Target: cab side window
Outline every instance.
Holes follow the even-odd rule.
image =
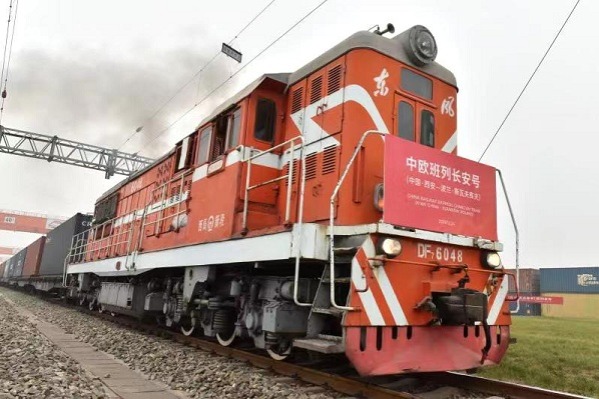
[[[434,114],[427,110],[421,110],[421,119],[420,124],[421,128],[420,135],[420,143],[427,146],[431,147],[435,147],[435,136],[434,132],[435,126],[435,121]]]
[[[276,106],[275,102],[269,99],[262,98],[257,101],[254,134],[255,139],[271,143],[274,142],[276,116]]]
[[[398,136],[401,138],[412,141],[415,141],[414,114],[412,105],[406,102],[402,101],[398,103]]]
[[[212,143],[212,150],[210,156],[210,161],[214,161],[222,155],[229,149],[237,146],[239,141],[241,122],[241,109],[237,107],[234,111],[218,116],[215,123],[214,139]]]
[[[227,148],[232,148],[236,147],[239,143],[240,130],[241,126],[241,109],[237,108],[233,113],[229,115],[228,127],[228,131],[227,135],[228,139],[228,143]]]
[[[191,137],[187,137],[183,139],[180,147],[178,149],[177,158],[178,158],[176,171],[179,171],[188,167],[190,163],[192,152],[191,141]]]
[[[210,125],[200,132],[199,137],[198,162],[196,164],[201,165],[208,162],[210,154],[210,147],[213,128]]]

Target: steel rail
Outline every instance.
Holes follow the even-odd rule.
[[[101,316],[109,321],[155,335],[166,336],[176,342],[226,357],[248,362],[257,367],[270,370],[278,374],[294,377],[306,382],[320,386],[325,386],[335,391],[346,394],[375,399],[419,399],[418,395],[382,386],[373,381],[384,376],[357,379],[296,364],[272,359],[264,354],[253,353],[240,348],[222,346],[216,342],[197,337],[189,336],[161,328],[157,329],[155,325],[143,324],[133,319],[125,318],[116,318],[76,307],[73,308],[95,316]],[[459,388],[471,392],[478,392],[493,395],[500,395],[512,399],[592,399],[584,396],[520,384],[454,372],[440,372],[435,373],[405,374],[385,377],[396,378],[396,382],[412,377],[420,379],[427,383],[433,383],[440,386],[449,386]]]
[[[483,377],[453,372],[446,372],[444,373],[432,373],[426,377],[437,383],[451,385],[457,387],[499,395],[513,399],[592,399],[584,396],[552,390],[510,382],[495,380]]]
[[[45,299],[54,304],[151,335],[167,338],[182,344],[221,356],[249,363],[258,368],[265,369],[284,376],[292,377],[317,386],[327,387],[341,393],[365,398],[380,399],[419,399],[420,395],[402,391],[408,383],[401,383],[413,379],[421,380],[423,386],[432,384],[438,387],[449,386],[480,394],[498,395],[512,399],[590,399],[589,397],[520,384],[454,372],[423,373],[368,377],[352,377],[329,371],[313,368],[299,364],[275,360],[253,347],[249,349],[240,347],[224,346],[207,338],[189,336],[152,324],[143,323],[136,319],[128,317],[114,317],[109,314],[95,311],[60,300],[41,296],[40,299]],[[337,368],[343,365],[336,363]],[[398,388],[392,388],[395,384]]]
[[[153,324],[144,324],[134,319],[123,317],[114,317],[72,305],[67,305],[66,307],[106,320],[116,324],[137,330],[148,334],[170,339],[181,344],[226,357],[249,363],[256,367],[268,370],[278,374],[295,378],[314,385],[326,387],[341,393],[375,399],[419,399],[416,395],[387,388],[363,381],[292,363],[272,359],[264,353],[256,353],[243,349],[230,346],[223,346],[216,342],[192,336],[188,336],[162,328],[158,328]]]

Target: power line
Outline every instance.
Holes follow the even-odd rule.
[[[8,42],[10,34],[10,25],[12,14],[13,0],[11,0],[9,6],[9,11],[7,27],[6,31],[4,48],[3,55],[2,71],[0,77],[0,81],[3,81],[6,62],[6,54],[8,47]]]
[[[480,162],[494,141],[503,126],[516,106],[522,96],[543,62],[564,28],[568,22],[571,16],[579,4],[580,0],[577,0],[570,12],[566,18],[541,59],[511,107],[488,144],[485,149],[482,153],[478,160]]]
[[[228,44],[232,44],[232,42],[238,38],[247,28],[265,12],[276,0],[271,0],[261,11],[240,30]],[[217,53],[220,54],[220,53],[221,52]]]
[[[143,126],[153,119],[182,91],[199,75],[210,65],[211,65],[221,53],[221,51],[217,51],[211,59],[202,66],[194,75],[175,91],[175,93],[170,97],[148,118],[118,147],[119,150],[125,145],[143,129]],[[251,25],[277,0],[272,0],[254,16],[228,43],[230,45],[235,40]]]
[[[187,115],[194,109],[205,101],[214,93],[222,87],[264,53],[274,45],[281,39],[326,3],[329,0],[324,0],[306,14],[299,20],[294,23],[291,27],[269,44],[248,62],[242,66],[228,78],[216,87],[205,96],[172,122],[155,136],[137,152],[141,152],[151,144],[158,138]]]
[[[10,25],[12,13],[13,0],[11,0],[9,7],[9,13],[3,58],[2,71],[0,78],[0,82],[3,86],[1,93],[2,101],[0,107],[0,124],[3,116],[4,106],[5,100],[7,95],[7,91],[6,91],[13,45],[14,40],[14,36],[16,25],[17,16],[18,8],[18,0],[14,0],[14,17],[10,42],[10,46],[8,46],[8,40],[10,29]],[[8,60],[6,60],[7,48],[8,48]]]

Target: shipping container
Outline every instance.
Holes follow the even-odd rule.
[[[541,293],[599,293],[599,267],[573,267],[571,268],[544,268],[540,269]]]
[[[9,275],[9,277],[20,277],[22,273],[25,260],[27,252],[27,248],[24,248],[12,257],[12,269]]]
[[[514,315],[523,316],[541,316],[541,304],[537,303],[527,303],[520,301],[520,306],[517,313],[514,313]],[[520,291],[519,294],[522,297],[526,296],[531,297],[537,296],[540,294],[533,292],[524,292]],[[517,307],[515,300],[514,302],[509,302],[509,307],[510,311],[514,311]]]
[[[563,305],[551,304],[542,304],[542,313],[544,316],[557,317],[588,318],[599,319],[599,294],[565,293],[556,292],[554,293],[544,293],[543,296],[550,296],[563,297]]]
[[[44,248],[46,237],[43,236],[28,246],[22,273],[21,276],[26,277],[34,276],[38,275],[41,260]]]
[[[9,277],[12,271],[12,265],[14,256],[7,260],[5,264],[5,268],[3,277],[6,279]]]
[[[27,248],[24,248],[18,252],[13,256],[12,267],[12,271],[10,275],[10,277],[21,277],[21,273],[23,273],[23,266],[25,263],[25,258],[27,255]]]
[[[518,290],[521,292],[532,293],[536,294],[540,293],[540,274],[539,269],[527,268],[520,268],[519,273]],[[509,292],[511,293],[515,292],[514,279],[509,277],[508,282]],[[510,270],[506,270],[515,274],[515,270]]]
[[[90,229],[92,216],[79,213],[74,216],[51,231],[47,235],[40,267],[39,275],[43,276],[62,275],[64,268],[64,263],[70,249],[73,236]]]

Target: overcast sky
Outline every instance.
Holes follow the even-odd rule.
[[[435,35],[439,48],[437,61],[455,73],[458,83],[458,151],[461,156],[477,160],[573,5],[575,1],[415,1],[331,0],[152,144],[146,145],[165,127],[238,69],[236,62],[222,55],[152,121],[146,119],[208,60],[219,51],[221,42],[228,42],[270,0],[172,1],[133,1],[30,0],[20,1],[3,125],[116,148],[142,124],[145,128],[123,150],[153,156],[166,152],[173,143],[190,132],[210,109],[264,72],[291,72],[354,32],[392,21],[398,33],[416,24],[426,25]],[[599,221],[599,179],[597,89],[598,31],[591,29],[599,16],[599,2],[583,0],[484,160],[503,171],[521,232],[521,265],[538,267],[549,266],[597,265],[596,225]],[[1,208],[64,215],[92,211],[95,199],[120,179],[105,180],[103,173],[0,153]],[[322,0],[277,1],[232,44],[249,60]],[[513,232],[504,205],[499,206],[500,239],[506,244],[505,263],[513,263]],[[0,231],[0,246],[29,244],[35,235]],[[9,1],[0,5],[0,21],[6,21]]]

